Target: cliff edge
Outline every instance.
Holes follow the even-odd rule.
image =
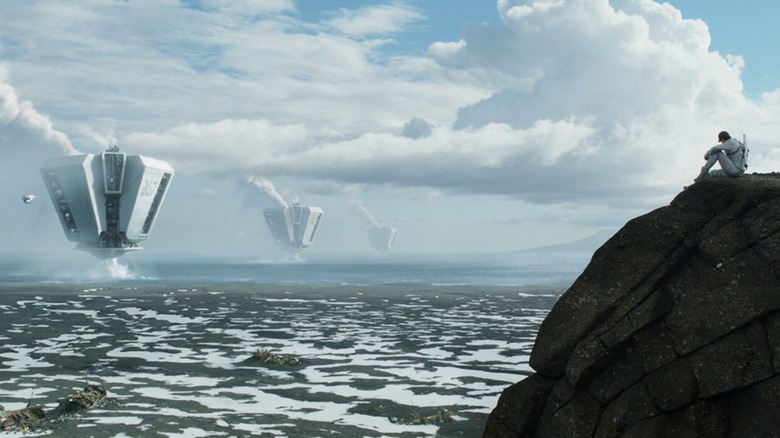
[[[713,178],[691,185],[666,206],[631,220],[595,252],[589,265],[555,305],[541,326],[529,362],[536,373],[504,390],[486,425],[484,437],[745,437],[778,436],[780,429],[780,248],[780,174],[754,174],[736,178]]]

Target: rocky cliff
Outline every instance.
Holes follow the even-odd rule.
[[[669,205],[632,220],[594,253],[591,263],[555,305],[541,326],[529,361],[536,373],[504,390],[490,416],[484,432],[484,437],[780,437],[780,194],[780,175],[754,174],[736,178],[710,179],[697,183],[680,193]]]

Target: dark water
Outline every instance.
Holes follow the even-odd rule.
[[[436,437],[479,436],[501,390],[530,373],[527,361],[538,326],[562,291],[578,274],[580,267],[538,262],[515,266],[439,261],[427,263],[305,263],[274,265],[229,262],[220,264],[176,262],[93,267],[57,278],[58,267],[41,276],[28,260],[15,267],[6,259],[0,272],[7,281],[0,283],[0,377],[0,402],[8,411],[37,403],[49,409],[88,383],[102,385],[108,392],[108,402],[75,417],[29,433],[10,433],[6,436],[167,437],[257,436],[276,437]],[[268,366],[244,362],[260,349],[301,359],[296,366]],[[125,271],[94,276],[89,269]]]

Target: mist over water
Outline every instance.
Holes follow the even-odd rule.
[[[103,261],[104,264],[109,274],[112,279],[121,280],[131,280],[136,278],[136,275],[125,265],[120,262],[118,258],[111,258]]]
[[[252,257],[210,258],[190,258],[139,252],[125,255],[120,258],[101,261],[82,251],[64,251],[60,253],[0,254],[0,282],[92,283],[109,282],[129,283],[204,284],[231,282],[282,284],[409,284],[512,286],[531,288],[537,286],[566,288],[572,283],[589,261],[589,254],[582,253],[478,255],[474,256],[391,255],[382,257],[344,258],[313,258],[306,254],[298,254],[292,259],[269,260]]]

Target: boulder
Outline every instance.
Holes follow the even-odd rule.
[[[529,362],[536,373],[503,392],[485,427],[484,437],[555,437],[566,436],[688,437],[767,436],[780,430],[778,403],[780,370],[780,174],[754,174],[736,178],[713,178],[694,184],[675,197],[669,205],[631,220],[596,252],[586,269],[559,299],[541,325]]]
[[[248,358],[241,362],[247,365],[259,365],[275,367],[296,367],[302,365],[301,359],[295,356],[291,355],[273,353],[267,350],[259,350],[254,353]]]
[[[21,430],[25,432],[29,432],[48,427],[49,423],[73,416],[103,403],[108,392],[101,386],[89,384],[82,390],[77,391],[72,396],[59,400],[57,406],[51,410],[45,411],[42,406],[32,405],[18,410],[4,411],[0,406],[0,430]]]

